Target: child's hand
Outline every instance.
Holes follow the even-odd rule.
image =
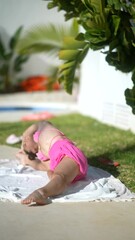
[[[23,150],[19,150],[17,154],[16,153],[16,157],[20,160],[22,165],[25,166],[25,165],[29,165],[30,160],[28,159],[28,155],[23,152]]]

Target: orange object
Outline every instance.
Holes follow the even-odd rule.
[[[38,113],[35,113],[29,114],[21,118],[21,120],[25,121],[29,121],[36,120],[34,121],[49,119],[55,117],[55,115],[51,113],[47,112],[42,112]]]
[[[51,87],[50,88],[49,77],[45,76],[32,76],[34,77],[30,77],[22,81],[20,84],[21,89],[24,91],[30,92],[35,91],[40,91],[51,90],[49,89],[54,90],[59,90],[60,88],[60,84],[57,82],[52,83]]]
[[[107,158],[101,157],[97,160],[100,160],[98,161],[105,165],[115,166],[116,167],[120,165],[119,163],[109,159]]]

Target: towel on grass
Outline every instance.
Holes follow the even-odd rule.
[[[55,115],[49,112],[45,111],[45,112],[32,113],[24,116],[20,119],[23,121],[33,121],[33,120],[37,121],[42,120],[46,120],[47,118],[47,120],[55,117]]]
[[[63,194],[53,198],[50,198],[50,201],[55,202],[80,202],[101,201],[132,201],[135,197],[135,193],[133,193],[129,190],[127,188],[119,179],[117,179],[104,170],[90,166],[89,167],[88,172],[86,178],[71,185],[67,188]],[[20,165],[18,160],[1,159],[0,162],[0,201],[7,201],[18,202],[27,196],[32,192],[38,188],[43,186],[50,181],[49,180],[46,172],[34,170],[33,168]]]

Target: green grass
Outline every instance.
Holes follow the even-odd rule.
[[[70,114],[56,117],[51,120],[55,125],[57,127],[62,131],[70,138],[77,143],[78,147],[82,149],[87,157],[90,165],[102,168],[102,169],[106,170],[122,181],[131,191],[135,192],[135,135],[129,131],[125,131],[103,124],[99,122],[94,119],[77,114]],[[16,122],[12,123],[0,123],[0,144],[5,144],[6,139],[10,134],[14,133],[17,135],[21,135],[26,128],[32,123],[30,122]],[[114,161],[118,161],[121,165],[119,167],[107,166],[102,164],[97,160],[102,156],[106,157]],[[20,147],[20,144],[16,144],[15,147]]]

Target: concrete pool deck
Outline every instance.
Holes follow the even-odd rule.
[[[0,234],[1,240],[18,240],[38,240],[36,239],[45,240],[74,240],[100,240],[134,240],[135,238],[135,201],[131,202],[109,202],[73,203],[54,203],[44,206],[33,207],[29,207],[22,205],[18,203],[6,202],[7,203],[0,202]],[[0,158],[4,159],[6,158],[13,159],[18,149],[8,146],[0,146]]]

